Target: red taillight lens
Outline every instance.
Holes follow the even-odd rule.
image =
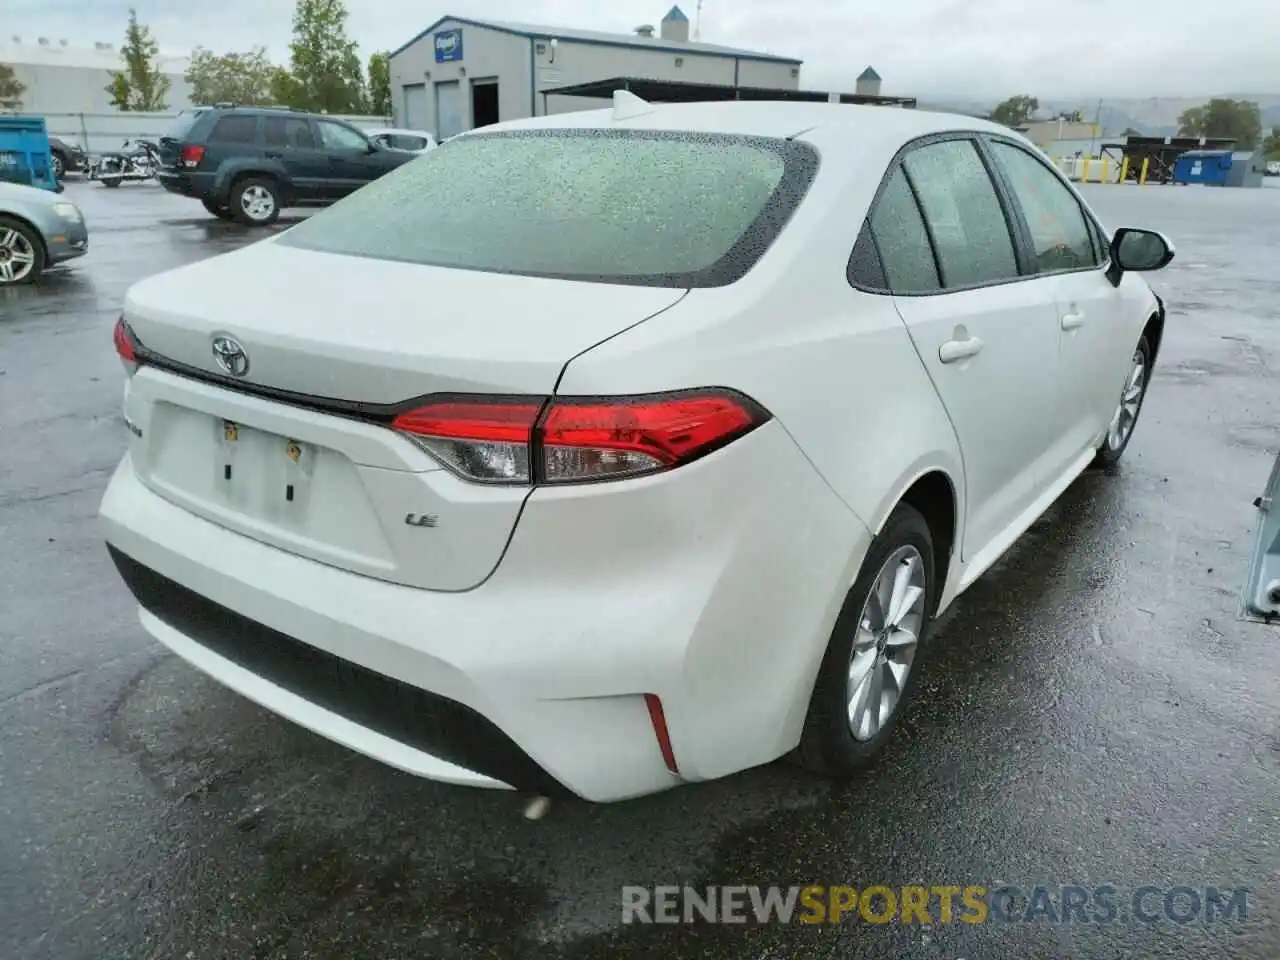
[[[396,416],[391,425],[393,429],[403,432],[457,473],[469,479],[483,482],[530,483],[530,454],[533,429],[543,404],[543,400],[526,398],[510,401],[479,399],[472,400],[447,400],[430,404]]]
[[[198,167],[205,153],[205,147],[197,145],[183,145],[180,150],[180,159],[183,166],[187,168],[193,168]]]
[[[646,473],[687,462],[739,436],[759,423],[756,413],[743,399],[721,391],[681,395],[603,400],[555,400],[540,428],[545,482],[565,482],[611,478]]]
[[[702,390],[671,394],[613,398],[496,398],[447,398],[395,416],[391,427],[406,434],[459,475],[475,481],[509,483],[562,483],[619,479],[669,469],[709,453],[767,421],[768,413],[744,396],[728,390]]]
[[[123,317],[119,317],[114,329],[113,338],[116,351],[123,361],[138,364],[137,351],[137,344],[132,332],[126,323]]]

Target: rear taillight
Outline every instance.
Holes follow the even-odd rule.
[[[122,315],[118,320],[114,329],[113,338],[116,351],[120,358],[126,362],[135,365],[139,362],[137,355],[137,341]]]
[[[443,398],[394,417],[391,427],[407,435],[460,476],[473,481],[493,483],[570,483],[634,477],[676,467],[710,453],[768,420],[768,413],[748,398],[731,390],[711,389],[668,394],[602,398]]]
[[[516,400],[472,399],[443,400],[397,415],[392,424],[393,428],[408,435],[455,472],[471,480],[505,483],[528,483],[531,477],[530,464],[532,432],[543,404],[539,399],[521,398]]]
[[[197,145],[183,145],[180,149],[180,160],[183,167],[188,168],[194,168],[198,167],[202,160],[205,153],[205,147]]]

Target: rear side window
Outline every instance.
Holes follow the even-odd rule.
[[[469,135],[453,139],[290,229],[276,242],[328,252],[449,267],[593,281],[676,287],[726,285],[743,276],[771,245],[805,195],[819,164],[815,150],[805,143],[778,139],[645,131],[558,129]]]
[[[311,124],[308,120],[292,117],[265,116],[263,120],[263,132],[264,142],[267,146],[301,148],[316,148],[316,142]]]
[[[999,141],[991,141],[991,148],[1007,177],[1025,218],[1031,237],[1038,270],[1046,273],[1091,268],[1098,263],[1088,222],[1079,203],[1069,189],[1042,163],[1025,150]]]
[[[967,140],[948,140],[917,148],[905,157],[904,166],[918,197],[934,243],[943,286],[947,288],[967,287],[1016,279],[1019,275],[1012,236],[994,186],[975,145]]]
[[[209,142],[245,144],[254,143],[257,131],[258,117],[253,115],[228,115],[220,118],[215,125],[209,136]]]
[[[921,213],[902,169],[898,167],[890,177],[869,219],[873,238],[878,249],[889,289],[896,293],[924,293],[937,291],[940,285],[933,253]]]

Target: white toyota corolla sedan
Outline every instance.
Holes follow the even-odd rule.
[[[1162,268],[1174,253],[1159,233],[1104,228],[1072,187],[1026,139],[977,119],[890,108],[768,102],[653,106],[621,93],[612,108],[502,124],[458,137],[276,237],[139,282],[129,291],[114,342],[128,372],[124,414],[133,438],[100,507],[110,551],[153,637],[230,688],[305,727],[400,769],[441,781],[612,801],[726,775],[791,754],[834,779],[852,775],[884,747],[911,696],[933,619],[1003,553],[1091,462],[1114,463],[1131,439],[1164,329],[1164,308],[1137,272]]]

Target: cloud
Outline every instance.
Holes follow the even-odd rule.
[[[852,89],[854,78],[870,63],[884,78],[884,92],[938,100],[995,99],[1021,92],[1045,98],[1204,95],[1229,92],[1280,93],[1280,64],[1273,38],[1280,34],[1280,8],[1271,0],[1233,0],[1226,15],[1212,5],[1186,0],[1167,0],[1160,5],[1093,0],[1048,5],[1027,0],[903,0],[870,5],[864,0],[705,0],[701,23],[703,40],[803,57],[802,85],[816,89]],[[221,0],[213,7],[182,0],[3,0],[6,12],[4,32],[66,40],[83,47],[95,41],[119,42],[131,3],[168,52],[185,52],[198,43],[223,51],[265,44],[276,59],[287,60],[293,5],[291,0]],[[543,0],[534,6],[526,0],[454,0],[447,6],[425,8],[418,0],[350,0],[350,31],[364,54],[401,45],[446,11],[474,18],[506,19],[621,32],[660,20],[671,0]],[[693,20],[697,0],[687,0],[685,11]]]

